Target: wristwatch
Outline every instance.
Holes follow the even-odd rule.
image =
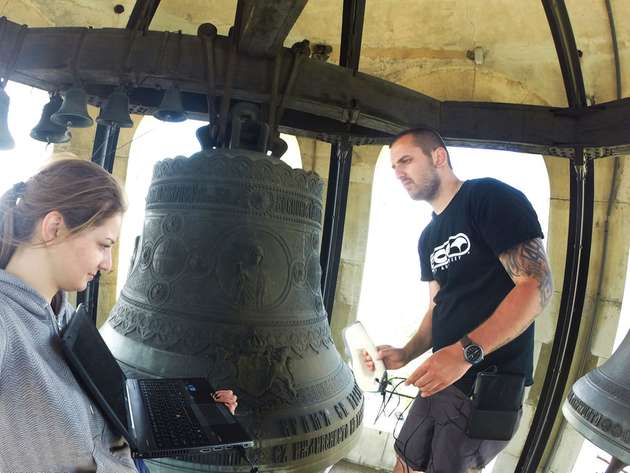
[[[464,359],[473,365],[480,363],[484,358],[484,352],[482,347],[471,340],[468,335],[464,335],[459,342],[462,344],[463,348]]]

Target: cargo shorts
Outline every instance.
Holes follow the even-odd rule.
[[[395,451],[401,461],[411,469],[428,473],[465,473],[472,468],[481,469],[486,465],[502,450],[507,446],[508,441],[471,439],[465,432],[473,401],[455,386],[449,387],[427,398],[416,397],[409,413],[394,444]]]

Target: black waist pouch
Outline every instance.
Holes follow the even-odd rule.
[[[523,375],[515,374],[481,372],[477,374],[472,397],[472,408],[467,427],[467,434],[470,438],[493,440],[510,440],[514,434],[519,424],[524,391],[525,379]]]

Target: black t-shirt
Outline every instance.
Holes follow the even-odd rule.
[[[543,236],[535,211],[523,193],[506,184],[491,178],[466,180],[444,211],[437,216],[434,212],[432,220],[422,232],[418,244],[421,266],[421,277],[423,281],[437,280],[441,287],[435,299],[432,321],[433,352],[457,342],[489,318],[514,285],[498,258],[500,254],[522,242]],[[486,356],[483,362],[472,367],[458,384],[463,391],[468,391],[477,372],[496,366],[500,372],[525,374],[527,385],[532,385],[534,328],[534,324],[514,340]]]

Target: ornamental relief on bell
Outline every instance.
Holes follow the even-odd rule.
[[[302,359],[310,352],[316,354],[334,347],[332,336],[326,318],[320,318],[303,321],[300,325],[287,324],[280,322],[263,327],[258,327],[254,333],[247,327],[230,323],[229,319],[221,322],[219,313],[213,321],[212,329],[205,322],[162,314],[154,310],[142,309],[122,295],[121,303],[115,306],[108,320],[109,324],[120,334],[149,346],[176,353],[189,354],[198,354],[209,353],[208,346],[229,347],[224,350],[233,350],[234,345],[240,347],[244,340],[254,336],[263,346],[288,348],[292,355]]]
[[[238,310],[252,310],[266,312],[280,308],[290,296],[300,298],[306,285],[315,296],[320,294],[321,269],[317,255],[307,244],[310,238],[308,233],[295,231],[290,241],[295,248],[291,251],[286,241],[268,226],[256,225],[232,227],[226,231],[220,232],[221,228],[209,231],[205,240],[193,234],[184,239],[173,230],[185,224],[181,219],[165,218],[161,221],[161,228],[168,227],[172,231],[152,236],[158,240],[142,241],[138,256],[139,262],[135,264],[123,291],[132,299],[148,301],[159,305],[170,304],[198,304],[214,306],[228,306]]]
[[[258,227],[237,227],[221,237],[222,243],[217,249],[217,263],[215,267],[215,277],[223,293],[224,299],[229,301],[231,305],[237,309],[254,309],[258,311],[269,311],[284,303],[289,292],[291,280],[290,275],[289,250],[282,238],[268,230]]]
[[[276,188],[268,184],[246,185],[242,183],[236,185],[223,182],[166,182],[152,185],[147,196],[147,207],[149,211],[169,205],[188,206],[192,205],[211,211],[224,211],[228,210],[235,215],[254,215],[289,222],[297,222],[319,226],[321,221],[322,209],[320,202],[313,198],[297,192],[289,192],[285,190]]]
[[[221,154],[220,149],[219,152],[214,152],[210,160],[205,152],[197,153],[188,158],[182,156],[171,159],[165,159],[157,163],[154,168],[153,181],[175,177],[179,178],[186,177],[195,178],[201,176],[219,181],[230,179],[255,183],[269,183],[285,189],[307,193],[320,200],[323,188],[323,181],[315,172],[298,169],[292,169],[280,160],[261,159],[243,155]]]

